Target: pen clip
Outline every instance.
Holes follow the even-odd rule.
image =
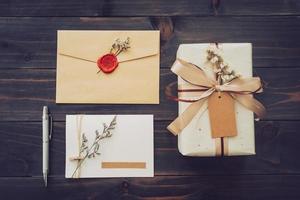
[[[51,140],[53,128],[52,129],[53,125],[53,119],[51,115],[48,116],[50,120],[49,119],[50,123],[49,121],[50,130],[49,135],[49,140]]]

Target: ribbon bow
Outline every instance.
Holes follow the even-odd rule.
[[[202,106],[209,96],[215,92],[225,92],[229,93],[231,97],[248,109],[252,111],[260,118],[265,114],[265,109],[263,105],[253,97],[252,93],[260,93],[263,91],[262,88],[261,81],[259,77],[244,78],[236,78],[226,83],[221,85],[215,80],[209,78],[204,72],[204,71],[195,65],[180,59],[177,59],[171,68],[171,71],[183,79],[190,84],[188,89],[181,89],[180,85],[178,90],[179,94],[183,92],[196,92],[200,94],[200,95],[197,99],[191,100],[176,98],[177,101],[190,102],[191,103],[184,112],[175,119],[167,128],[171,132],[175,135],[178,135],[191,121],[199,111]]]

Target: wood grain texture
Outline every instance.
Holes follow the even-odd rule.
[[[145,18],[68,18],[0,18],[0,64],[1,68],[52,68],[56,68],[56,48],[57,30],[75,30],[79,29],[90,30],[116,30],[120,29],[131,30],[145,30],[153,28],[150,21]]]
[[[146,30],[157,29],[161,31],[161,67],[166,69],[170,67],[175,58],[178,45],[182,43],[232,42],[251,42],[253,45],[253,63],[254,67],[300,67],[300,40],[298,36],[300,35],[300,18],[296,17],[226,17],[222,18],[216,17],[180,17],[170,18],[166,17],[118,18],[58,18],[53,17],[49,18],[0,18],[0,69],[23,68],[56,68],[56,33],[58,29],[101,30],[113,29],[122,30]]]
[[[174,120],[177,116],[177,102],[168,99],[164,93],[165,87],[176,80],[176,76],[167,69],[162,69],[160,73],[161,77],[160,86],[160,105],[102,105],[73,105],[55,104],[55,82],[56,72],[52,69],[12,69],[8,70],[0,70],[0,121],[41,121],[41,109],[43,105],[48,105],[55,121],[65,121],[65,114],[111,114],[115,113],[122,114],[154,114],[155,120]],[[300,68],[279,69],[257,68],[254,73],[262,78],[265,86],[265,92],[256,96],[267,108],[268,113],[264,120],[300,120],[300,100],[299,93],[300,81],[299,76]]]
[[[208,15],[213,13],[210,0],[200,0],[202,1],[194,0],[154,0],[150,1],[144,0],[112,0],[114,1],[106,0],[74,1],[70,0],[58,1],[60,0],[46,1],[31,0],[24,2],[13,0],[8,0],[0,3],[0,16],[157,16],[192,15]]]
[[[250,42],[253,46],[253,67],[268,67],[272,68],[277,67],[300,67],[300,61],[299,57],[300,51],[300,41],[298,36],[300,29],[300,19],[297,17],[251,17],[195,17],[175,18],[173,21],[174,31],[174,35],[163,47],[162,53],[165,51],[174,56],[166,57],[162,62],[163,65],[172,62],[176,53],[178,45],[182,43],[195,43],[216,42],[227,43]]]
[[[148,199],[175,200],[179,199],[212,200],[270,199],[275,200],[293,200],[300,199],[300,164],[298,153],[300,149],[300,78],[300,0],[274,0],[270,1],[248,0],[94,0],[85,1],[65,0],[30,0],[26,1],[16,0],[0,0],[0,199],[73,199],[77,200],[86,199]],[[166,99],[164,89],[167,84],[176,81],[176,77],[168,70],[175,58],[178,45],[182,43],[202,43],[204,42],[251,42],[253,46],[253,58],[254,72],[263,78],[265,89],[263,94],[256,96],[267,106],[268,114],[263,121],[255,122],[256,134],[256,156],[209,158],[183,157],[177,150],[177,139],[166,130],[166,126],[177,116],[177,103]],[[55,105],[56,33],[58,29],[99,30],[161,30],[161,38],[160,105]],[[74,113],[93,114],[155,114],[155,178],[82,179],[78,180],[69,180],[64,178],[65,151],[65,115]],[[41,138],[41,109],[42,105],[48,105],[54,116],[54,135],[51,147],[49,188],[44,189],[41,174],[42,159]]]
[[[300,161],[296,152],[299,152],[299,132],[300,126],[299,122],[276,121],[264,122],[256,122],[256,156],[227,157],[221,158],[208,158],[186,157],[182,156],[178,151],[177,144],[177,138],[167,131],[166,127],[170,121],[160,121],[155,123],[155,135],[154,139],[155,149],[155,175],[225,175],[232,174],[236,175],[241,174],[300,174]],[[41,176],[41,158],[42,154],[41,133],[41,122],[0,122],[0,176],[18,177]],[[64,177],[65,171],[65,122],[54,122],[54,128],[53,139],[51,143],[50,171],[50,175]]]
[[[88,199],[94,200],[98,199],[113,200],[147,200],[151,199],[172,200],[234,200],[249,199],[264,200],[268,199],[277,200],[295,200],[300,198],[299,191],[300,175],[270,175],[266,176],[262,175],[243,175],[235,176],[225,175],[223,176],[162,176],[151,178],[131,178],[109,179],[96,179],[74,180],[69,180],[59,177],[50,177],[49,180],[52,184],[46,190],[42,185],[41,177],[23,178],[0,178],[0,193],[2,198],[7,199],[18,199],[22,193],[22,199],[42,199],[46,200],[61,199],[83,200]]]
[[[300,6],[300,2],[296,0],[274,0],[270,1],[252,0],[221,0],[217,10],[217,14],[220,15],[236,15],[243,16],[252,15],[250,16],[257,15],[261,15],[268,16],[277,15],[275,16],[282,15],[284,16],[289,15],[299,15]]]
[[[270,1],[250,0],[154,0],[150,1],[144,0],[100,0],[78,1],[66,0],[62,1],[58,0],[47,1],[29,0],[25,2],[16,0],[2,0],[0,3],[0,16],[88,16],[92,17],[97,16],[202,16],[219,14],[217,15],[276,15],[299,15],[300,3],[296,0],[274,0]]]

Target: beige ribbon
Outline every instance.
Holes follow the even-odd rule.
[[[217,81],[209,78],[204,72],[204,71],[195,65],[180,59],[177,59],[172,66],[171,71],[183,79],[191,85],[186,89],[182,89],[179,87],[178,93],[184,92],[195,92],[200,95],[194,100],[190,100],[182,99],[178,98],[178,101],[191,102],[191,103],[184,112],[175,119],[167,128],[171,132],[175,135],[178,135],[191,121],[199,111],[199,110],[210,95],[215,92],[226,92],[230,94],[235,100],[244,106],[248,109],[252,111],[260,118],[265,114],[265,109],[263,105],[252,96],[253,93],[259,93],[263,92],[261,82],[259,77],[243,78],[236,78],[229,82],[222,85],[219,85]]]
[[[79,165],[83,158],[81,156],[80,148],[82,141],[82,125],[83,115],[76,115],[76,125],[77,139],[79,152],[78,150],[78,156],[74,157],[70,157],[69,160],[72,161],[76,161],[77,163],[76,169],[78,167],[77,171],[72,176],[72,178],[80,178],[81,174],[81,165]]]

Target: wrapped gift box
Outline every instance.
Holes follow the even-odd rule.
[[[186,156],[217,156],[223,154],[227,156],[246,155],[251,155],[255,154],[254,113],[237,102],[234,102],[236,116],[237,136],[220,138],[212,138],[208,111],[207,102],[201,108],[198,113],[188,125],[178,136],[178,146],[180,153]],[[234,70],[243,77],[252,77],[252,45],[249,43],[224,43],[222,44],[218,44],[218,47],[224,60],[229,64],[230,68]],[[207,58],[207,49],[216,44],[204,43],[206,44],[181,44],[177,52],[177,58],[181,59],[201,67],[208,76],[212,76],[213,73],[211,68],[204,65]],[[179,102],[179,115],[183,113],[190,103],[184,102]],[[184,84],[188,84],[186,81],[179,77],[178,78],[178,85]]]

